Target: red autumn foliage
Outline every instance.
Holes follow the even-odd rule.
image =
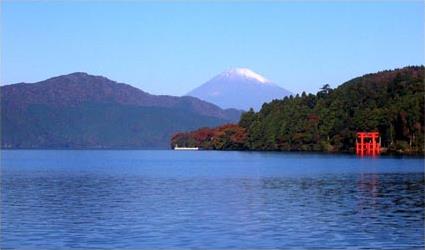
[[[226,147],[228,149],[229,145],[236,145],[239,147],[243,146],[247,138],[246,129],[239,126],[235,124],[228,124],[215,128],[202,128],[195,131],[178,133],[173,136],[171,142],[171,146],[173,147],[176,145],[180,146],[195,147],[199,147],[205,149],[221,149]]]

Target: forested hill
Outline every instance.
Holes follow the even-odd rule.
[[[195,129],[202,126],[216,126],[224,123],[239,121],[241,111],[229,109],[224,110],[214,105],[192,97],[180,97],[160,95],[152,95],[127,84],[119,83],[101,76],[90,75],[85,73],[79,72],[52,78],[36,83],[23,83],[1,86],[1,148],[167,148],[170,136],[177,131]]]
[[[238,126],[229,126],[213,129],[176,134],[172,139],[171,145],[182,144],[194,145],[209,149],[270,150],[297,151],[354,152],[356,131],[379,131],[381,135],[382,145],[387,152],[411,153],[424,154],[424,98],[425,93],[424,74],[424,66],[412,66],[399,69],[369,74],[351,80],[332,90],[327,84],[315,95],[302,93],[301,95],[286,97],[282,100],[275,100],[262,106],[259,112],[250,111],[243,114]]]

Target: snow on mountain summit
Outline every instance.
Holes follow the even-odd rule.
[[[262,83],[270,83],[270,81],[268,79],[261,75],[247,68],[234,68],[229,70],[228,70],[219,75],[219,76],[224,77],[241,77],[255,80]]]
[[[280,99],[292,93],[257,73],[247,68],[235,68],[223,72],[219,74],[203,84],[186,94],[217,105],[223,108],[234,108],[244,110],[251,108],[258,110],[260,109],[264,102],[268,102],[274,99]]]

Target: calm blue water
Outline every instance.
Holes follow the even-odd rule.
[[[301,247],[310,248],[424,248],[424,158],[358,158],[354,156],[280,153],[220,152],[207,151],[191,152],[157,151],[44,151],[28,150],[12,151],[1,151],[1,248],[126,248],[297,248]]]

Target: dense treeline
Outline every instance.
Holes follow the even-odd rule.
[[[424,98],[425,93],[424,76],[425,66],[413,66],[394,70],[365,75],[348,81],[335,89],[331,89],[329,85],[325,85],[316,95],[303,93],[299,95],[286,97],[282,100],[277,100],[264,104],[259,112],[249,111],[243,114],[237,126],[229,126],[229,132],[225,127],[210,129],[212,134],[216,131],[220,131],[220,143],[216,143],[217,138],[213,136],[204,138],[199,136],[200,130],[194,132],[177,134],[172,138],[172,145],[198,146],[209,149],[270,150],[297,151],[353,152],[356,138],[356,131],[379,131],[381,135],[381,146],[388,152],[396,152],[408,154],[424,154]],[[239,140],[234,144],[234,139],[231,135],[237,131]]]

